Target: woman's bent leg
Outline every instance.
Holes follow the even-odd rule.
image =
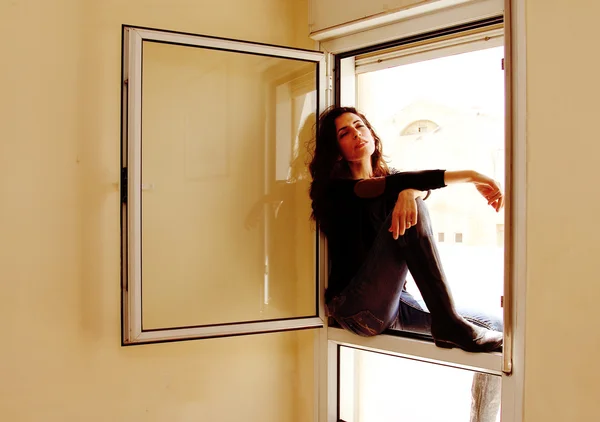
[[[409,269],[431,315],[431,333],[437,346],[445,347],[459,347],[467,351],[476,352],[481,352],[497,350],[502,345],[502,334],[475,326],[458,314],[453,301],[449,286],[442,268],[441,262],[433,236],[428,212],[422,200],[418,198],[417,203],[419,215],[417,224],[405,234],[407,246],[403,252]]]
[[[431,335],[431,315],[423,301],[417,299],[407,291],[403,290],[400,297],[398,319],[390,328],[405,331],[428,335]],[[474,325],[491,330],[503,332],[503,322],[501,317],[470,307],[457,304],[457,313]]]
[[[437,346],[458,347],[468,351],[477,352],[496,350],[502,345],[502,334],[479,328],[469,323],[457,313],[441,265],[433,237],[429,215],[422,199],[417,199],[419,217],[417,224],[396,240],[392,236],[387,230],[392,216],[388,216],[376,238],[365,263],[357,275],[344,290],[327,304],[330,315],[336,319],[341,326],[359,335],[370,336],[379,334],[394,323],[398,313],[399,299],[408,269],[410,271],[429,309],[432,319],[431,333]]]
[[[345,289],[331,300],[327,305],[329,313],[342,327],[356,334],[363,336],[371,336],[379,334],[389,327],[397,318],[399,298],[405,282],[408,269],[402,254],[398,254],[399,246],[405,242],[403,235],[396,241],[387,230],[391,221],[389,216],[373,244],[366,261],[359,272]]]

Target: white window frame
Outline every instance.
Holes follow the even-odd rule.
[[[504,319],[505,327],[504,354],[471,354],[455,349],[449,350],[439,349],[429,342],[393,336],[382,335],[372,338],[354,336],[338,328],[327,327],[322,339],[328,345],[321,348],[320,367],[328,369],[320,372],[319,422],[336,422],[338,417],[339,346],[348,346],[371,351],[382,351],[389,354],[448,365],[502,376],[502,395],[501,418],[502,422],[523,422],[524,356],[525,340],[526,246],[526,128],[525,115],[526,107],[525,14],[523,2],[516,0],[476,0],[432,12],[430,7],[417,7],[395,14],[393,23],[388,19],[384,25],[362,20],[359,28],[353,24],[319,32],[312,37],[320,42],[320,50],[334,55],[423,33],[504,14],[506,130],[506,162],[505,259]],[[337,93],[343,105],[355,105],[355,86],[346,79],[351,78],[346,71],[341,77],[348,88]],[[354,56],[338,62],[342,69],[356,66]],[[321,265],[327,261],[321,258]]]
[[[144,41],[154,41],[171,44],[209,48],[225,51],[256,54],[273,57],[304,60],[318,64],[318,112],[323,111],[330,100],[325,90],[330,86],[326,76],[327,69],[326,54],[322,52],[306,50],[220,38],[124,25],[123,29],[122,108],[122,177],[121,181],[122,217],[122,344],[126,345],[261,333],[324,327],[324,310],[321,292],[324,273],[315,268],[316,280],[315,292],[316,312],[314,316],[262,321],[201,325],[189,327],[174,327],[163,329],[142,329],[141,228],[141,193],[143,188],[141,179],[142,77],[142,45]],[[324,249],[323,240],[319,238],[317,246],[319,251]]]

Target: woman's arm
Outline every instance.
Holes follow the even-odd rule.
[[[446,185],[460,183],[473,183],[478,191],[498,213],[504,205],[504,196],[497,182],[487,176],[472,170],[463,170],[459,171],[446,171],[444,175],[444,182]]]
[[[444,174],[444,183],[447,185],[461,183],[473,183],[479,192],[497,212],[504,206],[504,197],[497,183],[492,179],[480,173],[470,170],[464,170],[462,171],[446,171]],[[427,193],[411,189],[407,189],[400,192],[393,211],[391,225],[388,230],[390,231],[395,239],[404,234],[406,230],[417,223],[418,216],[416,202],[416,197],[423,196]]]
[[[374,198],[382,195],[397,194],[407,189],[413,189],[423,191],[444,187],[444,170],[423,170],[425,171],[402,172],[383,177],[377,177],[355,181],[344,181],[353,183],[353,190],[355,195],[360,198]]]
[[[478,175],[482,175],[472,170],[461,170],[459,171],[446,171],[444,175],[444,181],[446,185],[460,183],[465,183],[474,182]]]

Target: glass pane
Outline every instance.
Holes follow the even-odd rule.
[[[340,355],[340,419],[346,422],[435,422],[500,421],[501,378],[496,376],[377,353],[363,351],[341,346]]]
[[[390,165],[398,170],[439,169],[455,170],[474,169],[504,183],[504,75],[501,65],[503,47],[496,47],[362,74],[357,77],[358,106],[367,116],[382,139],[384,154],[388,157]],[[504,212],[496,213],[476,191],[472,185],[460,185],[434,191],[426,203],[430,212],[443,266],[451,284],[453,294],[459,308],[483,313],[497,320],[501,320],[500,298],[503,292]],[[408,279],[407,290],[415,296],[420,296],[415,284]]]
[[[143,328],[148,329],[276,319],[316,315],[315,233],[309,221],[308,179],[304,170],[305,152],[304,145],[315,122],[317,63],[144,41],[143,48],[142,185],[142,292]]]

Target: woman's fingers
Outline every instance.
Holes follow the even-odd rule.
[[[396,218],[394,213],[392,216],[391,226],[389,230],[391,232],[394,239],[397,239],[398,235],[399,228],[398,225],[398,219]]]
[[[397,233],[395,233],[394,239],[398,239],[398,237],[404,235],[405,232],[407,228],[405,219],[401,217],[399,217],[398,224],[398,229]]]
[[[398,239],[398,237],[404,235],[406,231],[412,226],[416,225],[418,216],[416,210],[408,212],[394,212],[392,216],[392,224],[389,230],[393,234],[394,239]]]
[[[403,235],[406,229],[406,222],[405,213],[394,210],[392,214],[392,225],[390,230],[394,239],[398,239],[399,235]]]
[[[504,207],[505,199],[503,195],[499,195],[495,200],[489,203],[489,205],[490,205],[498,212]]]
[[[400,212],[393,212],[392,217],[392,226],[391,231],[394,239],[398,239],[399,235],[403,235],[406,229],[406,221],[404,215],[406,213]]]
[[[412,223],[411,227],[412,226],[416,225],[418,221],[418,212],[416,208],[415,209],[410,219],[410,220]]]
[[[487,197],[485,198],[488,200],[488,204],[490,204],[490,205],[502,197],[502,193],[499,191],[497,191],[491,194]]]
[[[485,198],[489,205],[491,206],[498,212],[503,208],[504,204],[504,196],[499,184],[492,180],[489,181],[476,182],[476,187],[481,195]]]
[[[504,206],[505,200],[504,195],[500,195],[500,197],[495,201],[493,205],[497,212],[499,212]]]
[[[411,190],[407,190],[400,193],[396,202],[392,215],[391,227],[389,229],[395,239],[405,234],[406,230],[415,225],[417,221],[417,207],[414,194]]]

